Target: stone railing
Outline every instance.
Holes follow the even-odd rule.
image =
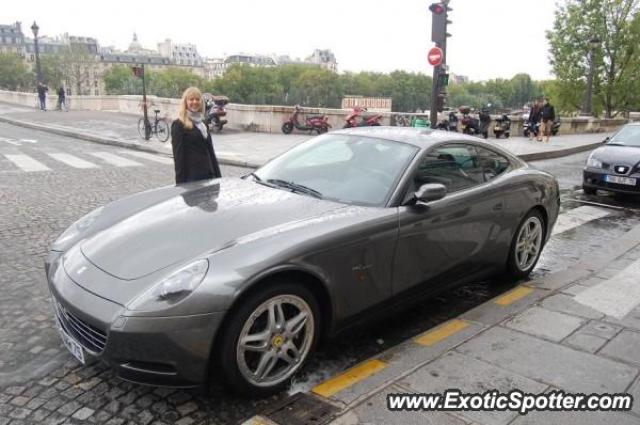
[[[281,131],[282,123],[292,115],[294,107],[286,106],[228,104],[227,109],[228,127],[246,131],[277,133]],[[141,115],[142,96],[124,95],[120,96],[68,96],[69,109],[76,110],[114,111],[136,115]],[[574,134],[596,132],[612,132],[629,121],[625,119],[602,119],[586,117],[561,117],[560,134]],[[302,108],[302,121],[305,115],[326,115],[333,129],[342,128],[350,111],[342,109]],[[151,105],[150,112],[154,109],[160,109],[162,115],[172,119],[176,117],[179,107],[179,99],[161,98],[154,96],[148,96],[148,101]],[[4,102],[37,108],[37,95],[33,93],[10,92],[0,90],[0,102]],[[400,125],[409,124],[414,116],[428,119],[428,113],[400,113],[382,112],[381,125]],[[523,123],[522,116],[512,116],[511,135],[522,135]],[[53,108],[57,101],[57,95],[52,94],[47,96],[48,108]],[[630,113],[631,119],[640,118],[637,113]],[[491,135],[494,122],[489,129]],[[446,118],[441,113],[439,119]]]

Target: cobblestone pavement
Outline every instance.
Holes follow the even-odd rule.
[[[43,264],[49,244],[70,224],[94,208],[132,193],[173,183],[173,165],[135,159],[142,166],[122,167],[105,165],[92,169],[79,169],[55,163],[46,153],[62,152],[91,159],[90,153],[97,150],[125,156],[116,148],[0,125],[0,136],[18,141],[22,138],[37,139],[35,144],[26,143],[20,146],[0,143],[0,285],[0,425],[29,423],[52,424],[64,423],[149,424],[189,424],[209,421],[214,424],[236,423],[272,400],[254,402],[228,397],[221,388],[213,387],[208,395],[197,391],[172,390],[130,384],[117,378],[99,362],[83,367],[70,356],[62,344],[55,328],[44,275]],[[49,172],[24,172],[8,162],[3,154],[26,154],[49,167]],[[248,170],[234,167],[223,167],[222,172],[228,176],[245,174]]]
[[[115,147],[103,146],[0,124],[0,136],[15,143],[0,143],[0,299],[0,425],[42,423],[157,424],[238,423],[285,396],[256,401],[235,398],[214,384],[208,393],[148,387],[127,383],[115,377],[110,370],[98,362],[81,367],[62,346],[54,326],[44,274],[43,263],[49,245],[59,233],[84,214],[99,206],[132,193],[173,183],[173,165],[132,156]],[[490,285],[479,282],[448,292],[380,325],[362,330],[352,337],[335,342],[321,349],[294,386],[306,387],[356,362],[456,315],[508,288],[512,284]],[[574,257],[592,253],[598,243],[624,231],[639,221],[635,212],[612,210],[611,214],[554,239],[537,273],[554,269],[569,252]],[[26,172],[8,160],[6,155],[27,155],[47,167],[48,171]],[[79,169],[55,160],[51,155],[60,151],[95,163],[95,168]],[[106,152],[135,161],[137,166],[118,166],[101,162],[91,155],[97,151]],[[564,188],[567,211],[579,208],[581,203],[569,199],[578,196],[569,185]],[[245,174],[247,169],[223,167],[223,174],[229,176]],[[405,317],[416,318],[407,326]]]

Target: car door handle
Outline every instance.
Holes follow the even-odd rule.
[[[494,205],[492,209],[494,210],[492,211],[502,211],[503,209],[503,204],[502,203]]]

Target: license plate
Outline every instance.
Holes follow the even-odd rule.
[[[66,347],[75,358],[83,364],[85,364],[85,360],[83,347],[71,337],[66,333],[62,327],[58,325],[58,329],[64,344]]]
[[[626,185],[635,186],[636,184],[636,179],[634,178],[624,177],[609,175],[605,175],[603,179],[607,182]]]

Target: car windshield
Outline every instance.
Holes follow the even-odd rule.
[[[631,146],[636,147],[640,147],[640,126],[636,125],[628,125],[625,126],[609,140],[607,144],[614,145]]]
[[[255,177],[262,183],[307,195],[344,203],[372,206],[384,206],[405,169],[419,149],[409,144],[382,139],[351,135],[330,133],[312,139],[290,150],[267,164],[255,172]]]

